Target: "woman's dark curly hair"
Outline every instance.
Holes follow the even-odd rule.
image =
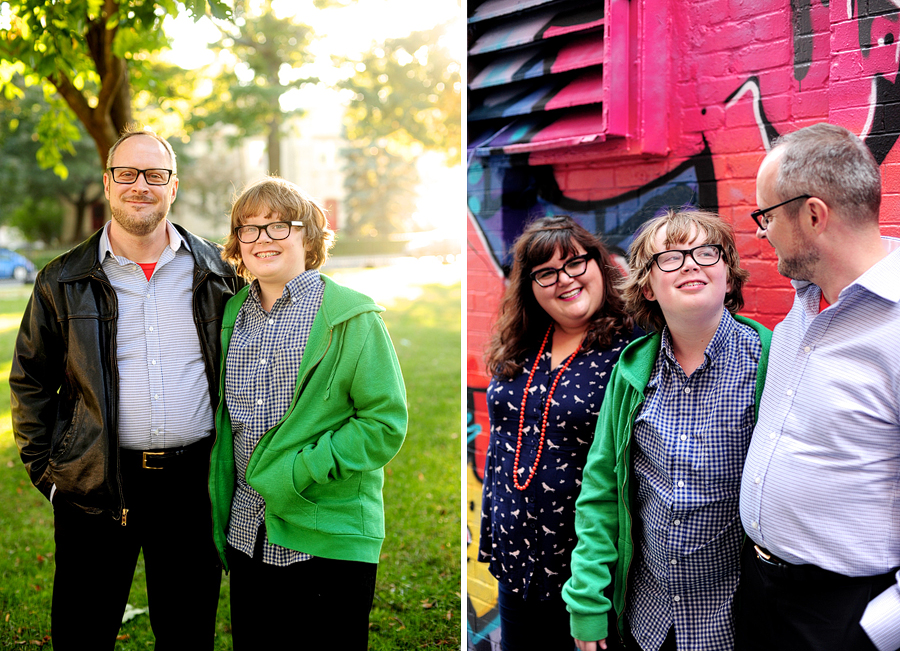
[[[486,352],[486,365],[489,372],[496,376],[511,378],[521,371],[523,359],[527,351],[538,347],[552,320],[538,303],[534,295],[530,274],[534,267],[549,262],[558,251],[563,258],[579,254],[576,245],[581,247],[599,267],[603,278],[604,300],[592,318],[583,342],[584,349],[609,347],[616,335],[630,332],[633,328],[633,320],[625,312],[617,281],[622,272],[615,264],[602,241],[567,215],[541,217],[529,224],[513,246],[513,264],[494,330]]]

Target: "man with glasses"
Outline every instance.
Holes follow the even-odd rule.
[[[175,155],[168,142],[153,132],[129,129],[110,150],[103,183],[113,219],[86,241],[49,263],[38,275],[18,335],[10,376],[13,428],[23,461],[34,484],[53,504],[56,548],[51,622],[54,649],[113,649],[141,550],[145,561],[150,619],[158,649],[212,649],[221,572],[214,546],[207,481],[218,393],[221,317],[226,302],[243,284],[232,267],[221,260],[221,247],[195,236],[165,219],[178,189]]]
[[[741,520],[750,540],[744,545],[738,618],[738,649],[894,650],[900,646],[900,406],[900,241],[879,236],[881,172],[866,144],[844,128],[822,123],[786,135],[766,156],[757,175],[757,235],[774,246],[780,273],[790,278],[796,293],[792,310],[774,330],[767,382],[743,473],[740,496]]]
[[[671,210],[644,225],[631,243],[630,272],[622,290],[627,309],[650,334],[633,342],[624,350],[613,371],[600,410],[595,437],[584,468],[582,488],[576,504],[577,545],[572,558],[572,575],[562,591],[571,616],[571,630],[580,651],[614,648],[620,634],[628,649],[732,651],[734,643],[732,606],[739,579],[739,549],[744,536],[738,516],[738,493],[743,463],[763,385],[770,333],[764,326],[736,314],[743,304],[742,288],[749,275],[740,265],[731,226],[715,215],[693,209]],[[613,608],[620,631],[608,631],[607,614]]]

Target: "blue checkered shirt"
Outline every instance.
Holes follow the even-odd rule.
[[[232,547],[252,557],[259,528],[264,522],[265,501],[246,481],[246,472],[251,454],[262,436],[279,421],[288,409],[294,394],[298,372],[314,319],[321,305],[325,286],[317,270],[308,270],[288,282],[283,293],[267,314],[260,304],[258,282],[253,283],[248,297],[238,314],[227,354],[225,376],[225,399],[232,423],[237,484],[230,515],[227,540]],[[263,561],[270,565],[283,566],[310,559],[310,555],[269,543],[267,536],[263,546]]]
[[[750,327],[737,323],[726,310],[706,350],[703,363],[688,377],[674,357],[668,328],[662,332],[662,346],[645,391],[645,401],[634,425],[634,471],[637,492],[636,509],[643,537],[637,541],[625,617],[644,651],[657,651],[673,625],[679,651],[730,651],[734,645],[732,604],[739,577],[739,553],[743,535],[738,508],[741,471],[753,428],[757,368],[762,349],[758,334]]]

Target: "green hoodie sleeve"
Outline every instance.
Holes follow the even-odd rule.
[[[628,417],[626,382],[617,365],[614,369],[599,413],[594,439],[584,468],[581,492],[576,503],[576,532],[578,541],[572,556],[572,576],[564,585],[562,594],[570,613],[571,633],[574,638],[583,641],[599,641],[608,637],[608,613],[613,605],[606,594],[619,559],[620,513],[619,469],[616,464],[623,463],[616,442],[621,440],[621,428],[628,426],[623,420]]]
[[[398,452],[405,437],[407,426],[407,415],[406,393],[397,357],[383,321],[379,315],[370,312],[367,317],[357,317],[346,322],[347,331],[341,338],[353,341],[358,336],[365,337],[357,355],[349,358],[353,351],[342,345],[329,392],[339,391],[346,387],[355,413],[338,428],[324,432],[315,442],[303,447],[293,463],[294,488],[298,493],[314,483],[320,484],[347,479],[355,473],[377,470],[387,464]],[[368,327],[368,332],[357,334],[351,330]]]

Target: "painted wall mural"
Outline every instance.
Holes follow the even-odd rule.
[[[483,397],[488,382],[482,357],[508,270],[510,246],[530,219],[549,214],[571,214],[610,246],[626,251],[638,226],[664,206],[694,205],[716,211],[735,226],[742,266],[751,272],[743,314],[772,327],[787,313],[794,295],[787,280],[777,273],[774,253],[766,242],[758,240],[749,213],[756,208],[755,178],[759,163],[778,135],[824,120],[859,133],[882,167],[884,186],[881,221],[884,235],[900,236],[900,89],[900,0],[759,0],[727,3],[716,0],[606,0],[604,39],[616,25],[613,18],[629,11],[629,129],[626,137],[608,136],[575,146],[570,138],[557,147],[521,147],[528,137],[496,132],[498,124],[470,118],[467,231],[468,235],[467,378],[469,401],[468,532],[469,649],[500,649],[495,584],[484,566],[475,562],[483,465],[489,427]],[[578,112],[524,116],[536,124],[550,124],[556,116],[572,121]],[[470,80],[491,63],[471,55]],[[509,71],[516,52],[506,52],[503,68],[510,79],[527,71]],[[600,121],[600,105],[578,108]],[[582,33],[570,45],[589,52]],[[501,0],[488,0],[469,12]],[[608,126],[595,121],[593,132]]]

